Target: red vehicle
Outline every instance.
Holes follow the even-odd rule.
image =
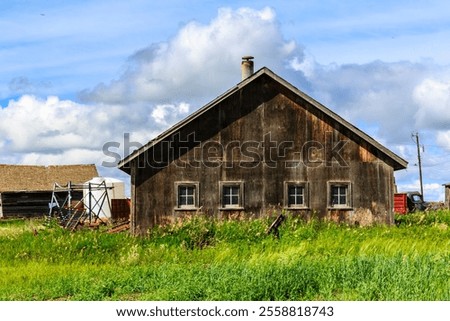
[[[400,214],[404,214],[411,213],[417,211],[422,211],[426,209],[427,203],[423,201],[423,197],[420,193],[415,191],[415,192],[394,193],[394,212]]]

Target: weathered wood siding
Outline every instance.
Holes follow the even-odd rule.
[[[19,217],[35,217],[42,216],[48,213],[48,204],[51,199],[51,192],[2,192],[1,197],[0,204],[2,213],[4,218]]]
[[[185,126],[177,133],[158,146],[162,147],[132,161],[131,165],[132,189],[132,228],[136,234],[145,233],[152,226],[165,223],[186,215],[195,215],[196,212],[175,210],[176,204],[175,181],[199,181],[199,211],[208,215],[250,215],[258,216],[272,213],[284,207],[284,182],[295,181],[306,182],[308,186],[309,202],[307,209],[292,211],[306,217],[315,216],[364,225],[375,222],[392,223],[392,205],[394,183],[392,166],[375,150],[347,129],[341,127],[304,100],[300,100],[283,87],[261,77]],[[244,185],[244,210],[239,213],[220,209],[219,181],[242,181]],[[351,184],[352,207],[339,210],[329,208],[328,183],[342,181]],[[166,153],[166,146],[174,147],[171,154]],[[157,163],[161,168],[153,168]]]
[[[19,217],[23,218],[42,217],[48,214],[49,210],[49,206],[52,196],[52,191],[40,191],[30,192],[4,192],[0,193],[0,210],[3,216],[0,217],[7,218]],[[74,202],[82,199],[82,192],[77,192],[72,195]]]

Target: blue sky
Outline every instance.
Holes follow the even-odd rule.
[[[129,179],[116,170],[99,166],[106,159],[101,147],[108,141],[123,141],[123,133],[130,133],[132,140],[143,143],[234,85],[240,80],[240,57],[249,54],[255,56],[255,69],[266,66],[354,124],[409,161],[409,169],[395,173],[399,190],[418,190],[416,150],[410,134],[418,130],[424,147],[423,162],[425,197],[429,200],[443,199],[442,183],[450,182],[450,24],[450,1],[330,1],[146,1],[142,0],[114,1],[109,0],[71,1],[13,0],[0,3],[0,163],[38,164],[71,163],[97,163],[101,174]]]

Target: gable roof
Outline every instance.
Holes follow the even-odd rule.
[[[85,182],[99,175],[94,164],[86,165],[63,165],[45,166],[23,165],[6,165],[0,164],[0,192],[34,191],[52,191],[55,182],[65,184],[70,181],[80,183]]]
[[[263,67],[249,77],[239,83],[234,87],[230,89],[190,115],[156,137],[143,146],[132,153],[119,162],[118,168],[130,174],[130,168],[126,165],[131,161],[155,146],[168,137],[176,133],[187,124],[215,107],[221,102],[233,95],[252,82],[256,79],[265,75],[269,77],[290,91],[295,95],[304,100],[329,117],[334,121],[354,134],[391,160],[394,170],[405,169],[407,166],[407,161],[397,155],[368,135],[320,103],[297,88],[276,74],[266,67]]]

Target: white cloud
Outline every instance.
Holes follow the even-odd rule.
[[[52,96],[44,100],[30,95],[25,95],[17,100],[11,100],[6,108],[0,109],[0,146],[3,152],[0,158],[0,162],[11,163],[9,162],[36,164],[97,163],[105,156],[102,150],[105,143],[112,142],[119,143],[121,147],[116,150],[122,156],[131,150],[126,149],[124,138],[125,133],[130,134],[130,141],[142,145],[182,117],[189,111],[189,105],[185,103],[174,105],[169,104],[161,105],[130,105],[82,104]]]
[[[93,106],[83,105],[67,100],[61,100],[57,97],[48,97],[45,101],[29,95],[24,95],[19,99],[10,101],[7,107],[0,110],[0,117],[2,121],[0,124],[0,134],[7,139],[10,150],[17,152],[27,152],[31,151],[40,152],[45,151],[49,152],[75,148],[80,148],[93,149],[98,147],[98,138],[104,139],[111,133],[111,129],[104,126],[97,126],[96,121],[107,117],[102,110],[109,107],[99,108]]]
[[[369,127],[375,124],[378,129],[373,135],[392,144],[401,143],[409,139],[411,132],[422,127],[416,125],[415,115],[418,107],[413,95],[416,85],[434,71],[435,66],[431,65],[405,62],[389,63],[378,61],[366,64],[336,65],[321,65],[310,58],[300,62],[293,60],[292,69],[301,71],[305,81],[302,85],[310,95],[325,104],[351,122]]]
[[[167,127],[169,123],[173,123],[181,117],[186,115],[189,110],[189,104],[185,103],[182,103],[178,105],[169,104],[159,105],[154,108],[151,114],[151,116],[156,123]]]
[[[425,78],[414,90],[413,96],[419,107],[415,116],[417,124],[421,127],[425,128],[442,129],[450,129],[450,113],[448,112],[450,108],[450,80],[441,80],[429,78]],[[450,77],[450,72],[446,75]]]
[[[53,154],[37,153],[33,152],[25,154],[21,160],[21,164],[35,164],[39,165],[58,164],[85,164],[94,163],[99,164],[102,157],[102,154],[97,150],[82,149],[78,148],[71,149],[64,150],[60,153]]]
[[[448,151],[450,151],[450,130],[446,130],[448,131],[440,131],[437,133],[437,137],[436,139],[437,143]]]
[[[99,101],[111,103],[124,103],[148,101],[163,103],[169,101],[201,100],[210,99],[219,92],[226,90],[232,85],[240,81],[240,62],[242,55],[255,55],[255,67],[267,65],[274,69],[282,69],[285,63],[297,56],[302,57],[302,50],[293,42],[284,40],[275,18],[275,12],[269,8],[258,10],[243,8],[236,10],[223,8],[219,10],[218,16],[206,25],[194,21],[187,24],[179,30],[176,36],[167,42],[152,45],[137,52],[130,58],[126,70],[120,78],[107,84],[100,84],[92,90],[84,90],[80,96],[86,101]]]
[[[314,77],[315,69],[317,67],[317,63],[316,62],[312,56],[308,54],[305,54],[304,58],[305,59],[301,60],[297,56],[292,59],[289,63],[289,67],[296,71],[302,72],[303,73],[305,77],[310,78]]]

